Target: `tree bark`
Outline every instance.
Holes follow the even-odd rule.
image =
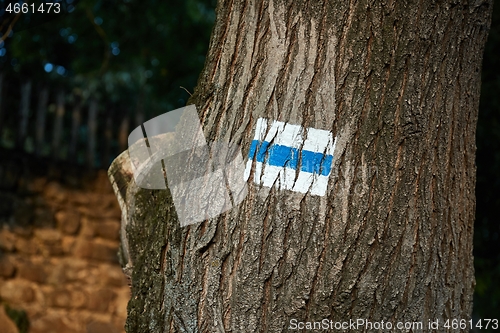
[[[46,121],[47,107],[49,95],[49,90],[46,85],[42,85],[39,87],[38,102],[37,111],[36,115],[35,134],[35,151],[38,156],[41,156],[43,152],[45,141],[45,125]]]
[[[126,150],[127,144],[127,139],[129,132],[129,119],[130,119],[128,115],[125,115],[122,119],[119,129],[118,138],[119,151],[123,151]]]
[[[98,107],[98,103],[97,99],[91,97],[89,102],[88,115],[87,125],[88,129],[87,136],[87,166],[91,168],[95,167],[96,147],[97,120]]]
[[[3,72],[0,72],[0,133],[3,133],[4,120],[5,114],[4,116],[3,100],[3,96],[4,92],[3,88],[4,74]],[[0,142],[2,140],[1,136],[0,138]]]
[[[54,125],[52,143],[52,155],[56,160],[61,158],[61,141],[63,133],[63,124],[65,112],[65,94],[63,89],[59,89],[56,100],[56,112],[55,114]]]
[[[287,332],[294,319],[301,323],[328,319],[334,322],[364,319],[374,322],[421,322],[427,331],[429,320],[470,319],[474,281],[472,243],[475,202],[475,132],[478,109],[482,52],[489,26],[492,3],[488,1],[420,2],[318,1],[262,1],[220,0],[206,64],[190,102],[197,105],[206,139],[238,142],[244,156],[248,155],[258,117],[331,131],[337,139],[326,196],[315,196],[248,183],[248,195],[240,205],[216,218],[180,228],[169,191],[139,189],[133,180],[126,151],[108,170],[123,211],[121,260],[132,278],[132,297],[128,307],[127,332]],[[366,326],[346,331],[368,331]]]
[[[104,139],[102,157],[102,161],[103,165],[107,167],[110,163],[111,149],[113,137],[113,112],[111,109],[107,115],[105,124],[104,135]]]
[[[31,86],[32,84],[31,80],[27,80],[21,83],[21,91],[20,96],[21,96],[19,112],[19,132],[17,138],[17,147],[20,149],[24,149],[24,146],[27,135],[30,109],[31,93]]]
[[[82,97],[80,92],[74,92],[74,103],[72,112],[72,116],[71,135],[69,147],[69,156],[70,160],[77,161],[77,154],[78,142],[81,119]]]

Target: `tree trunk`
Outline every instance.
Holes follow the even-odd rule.
[[[56,103],[56,112],[54,122],[54,126],[52,142],[52,154],[55,159],[61,158],[61,140],[63,132],[63,123],[65,112],[65,97],[64,90],[60,89],[57,94]]]
[[[38,102],[36,119],[35,130],[35,151],[38,156],[41,156],[43,152],[45,141],[45,125],[46,121],[47,107],[49,95],[49,91],[48,86],[44,85],[39,88]]]
[[[2,72],[0,72],[0,133],[3,133],[4,120],[4,116],[3,99],[3,93],[4,93],[3,89],[4,73]],[[0,138],[0,142],[1,144],[2,137],[1,135]]]
[[[19,116],[19,132],[17,138],[17,147],[20,149],[24,149],[24,146],[27,135],[30,106],[31,94],[31,84],[32,84],[31,80],[25,80],[21,85],[21,91],[20,95],[21,99],[20,101]]]
[[[77,161],[77,152],[79,132],[81,120],[81,116],[82,98],[80,93],[74,93],[74,103],[72,113],[71,137],[70,141],[69,150],[69,156],[72,161]]]
[[[129,129],[129,116],[127,115],[123,117],[119,128],[118,139],[119,151],[124,151],[126,148],[127,144],[127,140]]]
[[[87,124],[88,128],[87,139],[87,166],[91,168],[95,167],[96,145],[97,121],[98,105],[98,101],[94,98],[90,98],[89,105],[88,120]]]
[[[429,320],[440,322],[440,332],[446,319],[470,319],[474,284],[472,245],[475,202],[475,131],[478,108],[482,52],[489,26],[492,3],[459,1],[449,3],[424,0],[417,2],[318,1],[304,2],[219,0],[207,61],[191,102],[196,104],[207,141],[237,142],[246,157],[249,153],[259,117],[265,122],[278,121],[331,132],[336,139],[328,185],[324,196],[282,189],[276,180],[271,188],[256,182],[257,162],[252,161],[247,196],[241,204],[215,218],[180,228],[169,191],[139,189],[133,180],[127,152],[116,160],[108,171],[123,210],[121,259],[132,278],[132,296],[128,309],[127,332],[282,332],[301,327],[299,322],[330,320],[329,324],[367,319],[371,322],[411,323],[411,331],[419,331],[419,322],[429,332]],[[365,321],[362,326],[348,327],[345,331],[361,332],[370,330]]]
[[[104,139],[103,148],[102,159],[103,165],[107,167],[110,163],[111,149],[113,137],[113,113],[115,113],[111,110],[107,115],[106,120],[104,132]]]

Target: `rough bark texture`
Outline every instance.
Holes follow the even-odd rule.
[[[122,204],[124,219],[124,250],[122,259],[132,277],[132,298],[129,304],[127,332],[287,332],[291,318],[300,321],[366,319],[373,321],[420,321],[470,318],[474,284],[472,246],[475,199],[475,131],[479,97],[481,57],[489,25],[492,2],[482,1],[340,1],[220,0],[207,62],[191,102],[196,103],[207,139],[240,143],[244,157],[248,153],[256,119],[260,117],[332,131],[337,140],[327,196],[321,197],[262,187],[248,181],[249,195],[239,206],[210,221],[180,228],[168,191],[140,190],[132,182],[126,152],[112,166],[109,173]]]

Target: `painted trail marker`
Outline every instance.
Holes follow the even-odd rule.
[[[254,159],[255,161],[254,182],[265,187],[276,186],[282,190],[289,190],[302,193],[308,192],[312,195],[325,196],[332,165],[335,141],[330,131],[304,127],[277,121],[272,121],[269,129],[267,119],[259,118],[256,124],[255,135],[251,145],[244,174],[245,180],[249,179]]]

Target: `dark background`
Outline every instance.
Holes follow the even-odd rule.
[[[215,0],[171,0],[167,1],[109,0],[60,0],[61,13],[38,13],[40,1],[35,2],[36,13],[29,13],[18,16],[5,10],[12,1],[0,0],[0,37],[7,33],[4,43],[0,42],[0,75],[2,84],[0,90],[0,161],[12,151],[35,155],[42,159],[84,165],[90,168],[107,168],[112,160],[126,148],[126,138],[129,132],[144,121],[170,110],[183,106],[193,91],[205,60],[210,34],[215,18]],[[481,101],[477,133],[477,206],[474,241],[476,284],[474,303],[474,318],[500,318],[500,111],[500,6],[496,6],[483,63]],[[36,137],[36,119],[40,113],[46,118],[43,137]],[[44,88],[48,90],[48,99],[44,106],[40,101],[40,93]],[[98,107],[93,116],[89,110],[93,100]],[[25,119],[25,134],[19,139],[22,130],[21,119]],[[28,113],[23,116],[22,103],[28,104]],[[27,93],[21,90],[28,85],[32,89]],[[59,133],[56,125],[59,120],[62,125]],[[58,112],[58,103],[65,108]],[[63,96],[62,104],[57,96]]]
[[[483,60],[481,98],[477,131],[477,152],[476,217],[474,233],[474,251],[476,275],[476,285],[474,301],[474,315],[479,318],[500,318],[500,241],[499,237],[500,231],[500,57],[500,4],[496,3],[493,9],[493,16],[491,28],[486,46]]]

